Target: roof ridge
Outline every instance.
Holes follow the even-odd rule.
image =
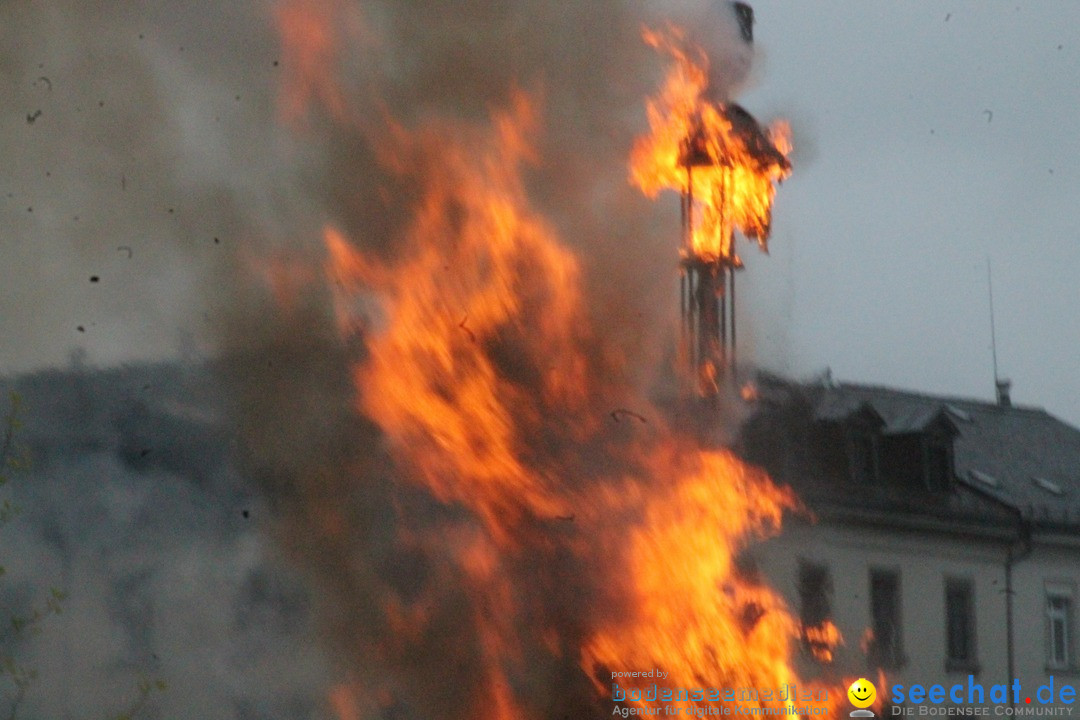
[[[990,410],[1012,411],[1041,414],[1057,419],[1043,407],[1028,405],[1016,405],[1002,406],[992,401],[953,395],[940,395],[927,392],[873,384],[842,381],[831,389],[847,389],[872,391],[915,399],[937,401],[944,403],[962,403]]]

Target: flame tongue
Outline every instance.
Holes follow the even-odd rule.
[[[668,675],[663,685],[686,688],[746,686],[779,687],[794,679],[787,660],[795,625],[779,598],[736,565],[735,558],[748,539],[779,528],[782,510],[794,506],[794,498],[727,453],[701,451],[676,445],[657,453],[652,461],[656,475],[668,478],[667,485],[653,488],[654,497],[642,498],[644,516],[640,524],[630,530],[622,557],[627,586],[623,590],[632,598],[627,614],[597,630],[583,652],[591,669],[603,668],[613,672],[660,668]],[[619,682],[625,687],[643,684],[633,680]]]
[[[342,292],[341,314],[347,315],[348,296],[362,290],[376,292],[383,306],[386,324],[369,339],[370,358],[355,371],[361,411],[379,424],[397,448],[399,456],[440,501],[463,504],[477,514],[492,532],[504,540],[523,523],[524,514],[545,517],[568,514],[566,499],[559,497],[543,461],[532,465],[523,458],[544,458],[529,449],[529,439],[553,434],[552,419],[581,411],[591,383],[585,377],[576,259],[552,240],[551,231],[528,208],[516,169],[530,152],[522,137],[533,120],[529,99],[519,94],[513,111],[495,115],[496,137],[471,148],[447,142],[448,128],[437,128],[411,135],[398,127],[393,139],[393,161],[424,188],[399,261],[392,266],[377,265],[356,252],[340,232],[330,227],[326,233],[331,273]]]

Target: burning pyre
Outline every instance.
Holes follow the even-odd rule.
[[[767,252],[775,185],[789,174],[790,133],[785,122],[776,122],[766,133],[745,109],[726,98],[710,99],[708,59],[677,27],[662,32],[646,31],[644,40],[674,60],[661,94],[647,105],[651,133],[639,139],[632,152],[632,181],[650,197],[664,189],[681,193],[682,232],[680,297],[682,320],[680,358],[687,384],[703,396],[716,396],[724,371],[734,370],[736,353],[735,274],[743,265],[734,247],[736,229]]]
[[[610,716],[615,682],[633,693],[653,684],[670,688],[782,688],[798,681],[791,660],[800,629],[782,602],[739,557],[750,541],[778,531],[784,511],[798,507],[797,499],[730,453],[678,432],[638,387],[586,303],[582,262],[532,202],[527,172],[543,161],[533,141],[542,116],[540,94],[518,89],[484,121],[419,114],[407,123],[390,116],[378,99],[359,109],[334,77],[345,3],[286,0],[277,13],[292,74],[283,93],[283,111],[293,124],[314,104],[340,132],[354,132],[386,185],[364,189],[400,219],[381,227],[393,252],[368,250],[360,229],[329,222],[325,229],[326,273],[339,334],[355,352],[349,368],[360,453],[343,473],[308,472],[293,494],[314,496],[286,540],[297,554],[319,556],[323,568],[316,581],[338,600],[329,626],[349,673],[328,700],[341,720],[408,717],[518,719]],[[738,262],[730,241],[736,228],[765,246],[774,183],[790,170],[779,134],[766,134],[736,105],[705,102],[707,59],[675,31],[645,34],[648,42],[666,48],[677,62],[659,100],[648,106],[652,133],[633,148],[632,178],[648,194],[668,187],[693,194],[683,212],[701,212],[684,248],[684,258],[733,269]],[[680,704],[688,714],[723,703],[694,697]],[[773,698],[755,702],[791,713],[796,700]],[[617,707],[659,707],[654,700],[618,702]],[[660,669],[664,677],[634,678],[632,673]]]
[[[651,133],[640,138],[633,149],[631,164],[633,182],[651,197],[666,189],[683,193],[684,211],[690,220],[681,253],[705,262],[739,263],[733,244],[735,230],[756,241],[762,250],[767,250],[775,185],[789,175],[790,132],[786,123],[781,120],[765,131],[743,107],[727,100],[711,100],[709,96],[708,60],[696,46],[688,46],[685,34],[678,29],[645,32],[646,42],[671,57],[673,64],[659,97],[647,103]],[[700,220],[693,221],[693,213],[700,213]]]

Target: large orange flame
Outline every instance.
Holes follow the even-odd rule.
[[[529,140],[539,119],[534,99],[520,91],[484,125],[429,118],[413,129],[393,122],[370,137],[383,170],[407,186],[410,219],[394,238],[352,238],[337,225],[325,227],[326,270],[341,331],[361,338],[366,353],[353,370],[357,411],[378,425],[394,459],[395,478],[455,509],[455,520],[399,531],[416,545],[447,559],[469,608],[465,620],[476,632],[475,652],[485,668],[482,682],[465,704],[440,710],[444,717],[507,720],[545,717],[545,709],[522,687],[538,651],[567,661],[610,713],[610,681],[615,674],[662,668],[666,687],[778,688],[797,682],[790,658],[800,629],[777,596],[738,558],[750,541],[777,531],[784,511],[798,505],[793,496],[725,450],[707,449],[664,425],[661,414],[629,386],[584,311],[578,261],[531,205],[521,173],[535,157]],[[649,107],[655,135],[634,148],[634,178],[647,192],[682,185],[681,142],[700,120],[709,155],[730,162],[694,175],[696,197],[709,209],[697,252],[724,257],[731,249],[718,240],[731,225],[765,243],[773,182],[786,170],[780,152],[764,167],[749,149],[721,107],[703,104],[699,67],[683,61],[659,104]],[[435,610],[430,597],[393,596],[355,599],[380,606],[387,640],[374,649],[389,663],[428,639]],[[562,627],[559,613],[537,613],[531,608],[557,589],[542,575],[509,571],[538,556],[571,554],[573,569],[589,576],[563,580],[584,588],[573,632]],[[395,684],[365,677],[335,689],[329,701],[342,720],[376,717],[394,700]],[[311,3],[291,0],[277,16],[283,24],[298,16],[303,24],[284,33],[300,57],[328,57],[326,16],[288,11]],[[303,65],[305,93],[294,89],[287,104],[321,98],[335,115],[347,109],[327,67]],[[792,707],[792,700],[759,699],[754,704]],[[606,411],[615,402],[633,402],[635,410]],[[640,677],[624,686],[645,685]]]
[[[442,123],[414,133],[392,126],[381,153],[389,169],[414,181],[420,197],[393,264],[377,262],[360,252],[337,228],[327,228],[328,272],[336,289],[342,329],[356,328],[350,317],[358,294],[374,294],[382,320],[367,328],[368,359],[355,368],[358,410],[378,423],[392,445],[402,477],[420,484],[443,502],[467,509],[480,522],[483,532],[456,529],[445,539],[466,582],[487,675],[486,687],[476,699],[475,715],[506,720],[525,716],[511,689],[511,676],[524,671],[522,653],[514,627],[520,607],[502,564],[519,550],[536,519],[568,517],[571,503],[555,460],[538,455],[537,436],[553,437],[552,418],[587,417],[583,409],[592,381],[586,377],[576,259],[555,241],[550,228],[528,208],[518,168],[532,156],[526,138],[536,118],[531,101],[520,92],[509,111],[495,113],[490,137],[468,132],[454,143],[455,129]],[[426,615],[423,600],[410,608],[393,607],[391,630],[402,641],[425,634]],[[563,428],[571,434],[585,433],[593,423],[578,420]]]
[[[735,563],[737,555],[751,538],[779,529],[782,511],[796,504],[791,494],[772,485],[760,472],[750,469],[728,453],[699,451],[674,442],[654,454],[654,473],[669,480],[661,487],[648,487],[646,496],[634,497],[644,506],[641,522],[618,539],[625,544],[624,590],[631,598],[629,614],[597,630],[583,650],[585,661],[594,673],[600,667],[614,675],[658,667],[668,676],[658,683],[674,688],[713,687],[783,687],[796,680],[788,661],[796,625],[777,596]],[[622,687],[638,687],[642,682],[618,680]]]
[[[566,514],[566,502],[558,495],[558,478],[527,466],[522,458],[527,434],[543,425],[545,413],[581,408],[589,388],[577,328],[584,322],[579,310],[577,263],[571,254],[553,240],[551,231],[527,207],[517,170],[531,152],[524,138],[535,118],[528,97],[519,93],[512,111],[494,115],[495,137],[480,149],[447,143],[444,128],[413,134],[394,128],[392,158],[401,171],[413,173],[424,191],[398,262],[390,267],[366,260],[335,228],[326,231],[330,273],[345,299],[362,290],[376,293],[383,306],[384,321],[369,342],[370,359],[355,371],[362,412],[376,420],[439,500],[467,505],[502,539],[523,515],[552,516]],[[543,365],[534,362],[542,347]]]

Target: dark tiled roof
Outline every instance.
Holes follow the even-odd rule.
[[[1040,409],[1014,406],[1007,407],[985,402],[934,396],[879,387],[844,384],[823,390],[822,403],[827,406],[840,402],[871,405],[890,428],[908,423],[913,418],[921,418],[946,413],[958,431],[954,446],[956,471],[959,481],[1019,511],[1025,519],[1040,523],[1080,526],[1080,431]]]
[[[776,480],[791,485],[809,506],[904,514],[910,517],[973,523],[982,527],[1015,526],[1017,515],[1038,527],[1080,532],[1080,431],[1040,409],[1001,406],[991,403],[855,384],[801,385],[772,378],[762,379],[759,409],[743,428],[742,447],[748,459],[765,467]],[[941,422],[955,435],[954,448],[957,481],[948,493],[886,483],[853,483],[846,467],[822,461],[821,436],[814,429],[856,417],[872,418],[885,436],[922,432]]]

